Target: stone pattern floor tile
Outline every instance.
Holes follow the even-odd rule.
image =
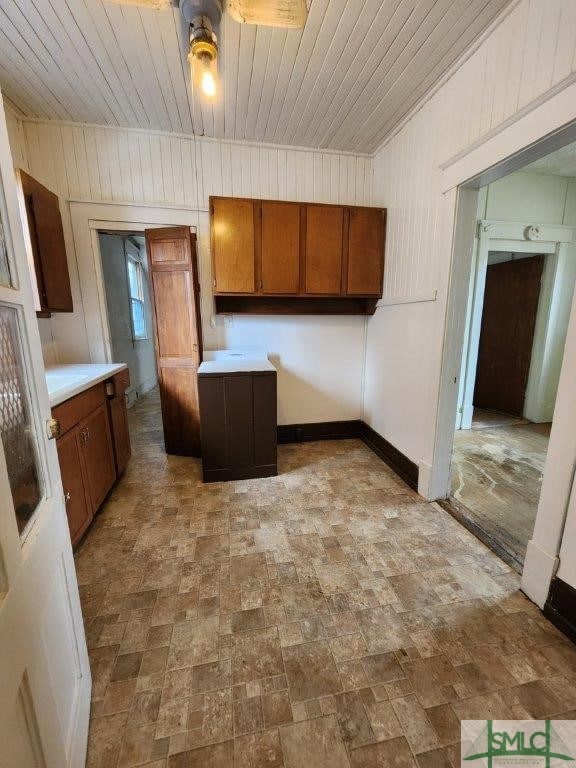
[[[75,554],[93,678],[93,693],[88,756],[88,768],[182,768],[187,765],[210,768],[459,768],[460,719],[576,717],[576,650],[518,590],[518,576],[437,505],[425,503],[358,440],[279,446],[279,477],[203,485],[199,461],[164,454],[157,393],[150,394],[129,412],[134,456]]]

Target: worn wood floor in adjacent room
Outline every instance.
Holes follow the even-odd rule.
[[[493,412],[476,409],[472,430],[459,430],[455,434],[452,468],[452,484],[453,498],[463,506],[469,519],[479,526],[521,565],[524,561],[527,545],[532,536],[538,505],[546,456],[548,447],[551,424],[536,424]]]
[[[75,555],[93,673],[93,695],[88,760],[89,768],[143,766],[150,768],[349,768],[459,768],[459,719],[576,717],[576,650],[518,590],[518,577],[443,510],[425,503],[359,441],[321,442],[280,447],[278,478],[203,486],[198,461],[164,455],[156,396],[150,396],[130,411],[134,455],[126,473]]]

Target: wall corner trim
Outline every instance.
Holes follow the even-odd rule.
[[[558,557],[554,556],[542,550],[532,539],[528,544],[521,584],[522,591],[534,602],[542,609],[543,609],[548,597],[550,585],[558,567],[559,561]]]

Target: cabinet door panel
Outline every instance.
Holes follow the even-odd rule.
[[[299,293],[300,275],[300,206],[296,204],[263,201],[261,205],[262,227],[261,252],[261,268],[262,292],[266,294],[295,294]]]
[[[73,306],[61,214],[57,196],[23,171],[19,171],[25,203],[40,301],[41,311],[73,311]]]
[[[112,442],[106,405],[103,404],[80,423],[79,428],[83,435],[82,442],[82,452],[88,491],[94,513],[98,509],[114,483],[116,478]]]
[[[277,464],[277,407],[276,374],[253,375],[253,400],[254,422],[254,464],[263,466]]]
[[[90,502],[86,495],[82,468],[80,434],[79,428],[74,428],[56,442],[66,506],[66,510],[72,543],[76,544],[90,523],[93,516]]]
[[[383,213],[380,209],[360,208],[351,208],[350,213],[347,282],[347,295],[382,295],[384,248],[384,228],[385,222]]]
[[[131,449],[125,399],[124,394],[120,393],[110,400],[110,413],[116,464],[116,472],[118,476],[123,472],[131,455]]]
[[[341,291],[342,275],[343,243],[343,225],[344,213],[343,208],[335,206],[323,206],[311,205],[307,207],[305,273],[305,290],[307,294],[339,295]]]
[[[254,201],[229,198],[213,198],[211,202],[212,224],[212,237],[215,287],[216,293],[253,293],[255,289],[255,242]]]

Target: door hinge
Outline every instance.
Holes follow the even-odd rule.
[[[61,433],[61,424],[57,419],[51,418],[46,421],[47,434],[49,439],[56,439],[60,437]]]

